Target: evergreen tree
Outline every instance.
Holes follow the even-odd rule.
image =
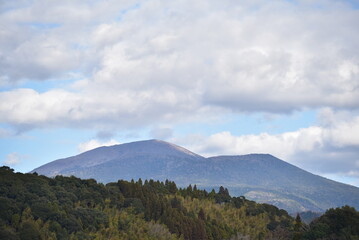
[[[54,178],[49,178],[32,174],[16,174],[9,168],[0,168],[0,239],[17,239],[21,236],[28,236],[32,239],[138,239],[148,240],[159,239],[173,240],[182,238],[182,240],[217,239],[229,239],[241,236],[249,236],[253,239],[270,238],[279,229],[283,229],[293,235],[295,221],[284,210],[280,210],[273,206],[255,203],[244,198],[231,198],[227,188],[221,187],[217,194],[213,189],[209,194],[205,190],[201,190],[195,185],[182,189],[178,189],[175,183],[168,180],[164,182],[149,180],[145,180],[143,185],[141,178],[137,182],[120,180],[114,183],[101,184],[92,179],[84,180],[74,177],[68,177],[58,176]],[[357,212],[345,208],[344,213],[340,210],[341,222],[347,224],[346,219],[355,222]],[[325,219],[325,226],[336,226],[331,216],[338,216],[337,211],[330,211]],[[355,226],[342,229],[343,233],[355,236]],[[167,236],[162,238],[158,236]]]
[[[200,210],[198,214],[198,218],[203,221],[205,221],[206,218],[205,215],[203,208],[200,208]]]
[[[293,240],[298,240],[302,239],[302,224],[303,226],[299,213],[297,213],[297,215],[295,219],[294,230],[293,236]]]

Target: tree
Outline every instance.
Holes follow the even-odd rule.
[[[302,239],[302,234],[303,236],[302,229],[302,223],[301,218],[298,212],[295,220],[294,228],[293,239],[294,240],[298,240]]]
[[[205,215],[203,208],[200,208],[200,210],[198,214],[198,218],[203,221],[205,221],[206,218]]]
[[[224,186],[220,186],[219,191],[216,195],[215,197],[216,203],[224,203],[229,202],[231,201],[231,197],[230,197],[228,189],[223,187]]]
[[[39,239],[40,240],[40,233],[36,226],[33,222],[28,221],[24,223],[20,229],[20,236],[21,240],[35,240]]]
[[[0,239],[12,240],[16,240],[20,239],[18,237],[12,228],[7,227],[3,226],[4,227],[0,227]]]

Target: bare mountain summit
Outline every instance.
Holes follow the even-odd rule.
[[[252,200],[273,204],[290,212],[297,212],[309,210],[314,211],[324,211],[329,208],[345,205],[350,205],[359,209],[359,188],[330,180],[310,173],[268,154],[253,154],[238,156],[221,156],[206,158],[173,144],[157,140],[148,140],[94,149],[75,156],[54,161],[37,168],[32,171],[51,177],[62,175],[68,176],[72,175],[82,178],[92,178],[104,183],[116,181],[120,179],[128,180],[141,178],[146,179],[162,180],[169,179],[176,182],[180,187],[185,187],[190,184],[207,189],[216,188],[222,185],[228,187],[232,195],[236,196],[243,195]]]

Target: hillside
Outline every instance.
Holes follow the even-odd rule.
[[[251,154],[242,156],[221,156],[208,159],[212,161],[211,166],[213,170],[207,172],[215,172],[215,175],[211,174],[214,179],[218,179],[219,185],[226,185],[233,195],[239,196],[243,195],[250,199],[260,202],[266,202],[287,210],[290,212],[300,212],[309,210],[317,212],[323,212],[329,208],[350,205],[359,208],[359,188],[330,180],[310,173],[268,154]]]
[[[275,239],[292,236],[294,232],[294,219],[285,211],[266,204],[258,204],[242,197],[233,198],[228,195],[228,190],[221,187],[217,193],[213,191],[209,193],[191,186],[179,190],[174,182],[167,181],[163,182],[142,180],[129,182],[121,180],[103,185],[92,179],[84,180],[78,178],[58,176],[52,179],[34,174],[27,174],[15,173],[9,167],[0,167],[0,239],[94,239],[173,240],[180,239],[184,240]]]
[[[241,197],[231,197],[226,188],[220,187],[218,192],[201,190],[194,186],[178,189],[175,183],[170,181],[165,182],[141,180],[128,182],[122,180],[104,185],[92,179],[85,180],[74,177],[61,177],[49,178],[35,174],[14,173],[9,167],[0,167],[0,239],[13,240],[23,240],[32,239],[46,240],[69,239],[78,240],[82,239],[151,240],[240,240],[259,239],[274,240],[301,239],[305,240],[326,239],[359,239],[359,213],[353,208],[348,206],[327,210],[325,214],[307,225],[301,221],[300,217],[293,218],[285,211],[268,204],[259,204]]]
[[[269,203],[293,213],[305,211],[324,212],[327,208],[349,205],[359,208],[359,188],[330,180],[310,173],[268,154],[254,154],[239,156],[221,156],[206,158],[175,145],[163,141],[149,140],[106,147],[102,147],[71,157],[54,161],[33,170],[32,172],[52,177],[57,175],[74,176],[82,178],[93,178],[100,182],[106,183],[120,179],[130,180],[138,178],[160,180],[170,179],[176,182],[179,186],[184,187],[194,183],[201,188],[209,190],[222,186],[227,186],[231,194],[235,196],[245,196],[249,199],[264,203]]]

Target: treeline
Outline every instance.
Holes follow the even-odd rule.
[[[305,231],[302,233],[303,239],[307,239],[314,240],[319,239],[352,240],[359,240],[359,212],[355,210],[355,208],[348,206],[344,206],[341,208],[331,209],[327,210],[325,214],[314,220],[308,225],[310,226],[305,226]]]
[[[153,240],[157,239],[170,240],[180,239],[185,240],[203,240],[270,239],[358,239],[359,216],[355,209],[348,207],[340,209],[332,209],[308,226],[302,223],[299,216],[295,219],[289,216],[287,212],[267,204],[258,204],[243,197],[231,197],[226,188],[222,187],[216,193],[213,189],[210,193],[191,185],[186,188],[177,188],[175,183],[167,180],[163,182],[150,180],[126,181],[121,180],[117,182],[104,185],[92,179],[84,180],[74,177],[67,177],[59,176],[52,178],[30,174],[15,173],[9,167],[0,167],[0,239],[124,239]],[[341,217],[337,226],[335,220],[337,215]]]

